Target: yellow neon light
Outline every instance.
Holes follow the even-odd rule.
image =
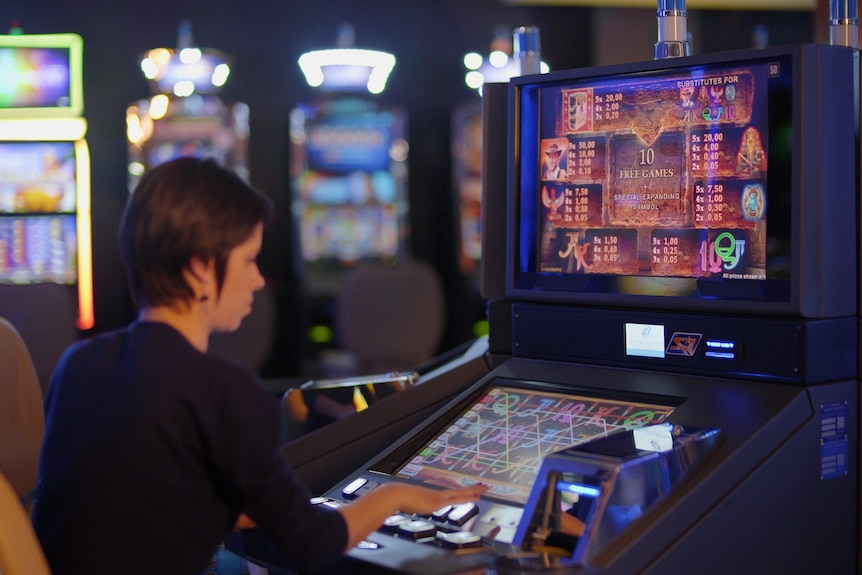
[[[0,139],[5,140],[32,141],[75,141],[83,138],[87,130],[87,121],[83,118],[33,118],[31,119],[3,119],[0,134]]]
[[[75,142],[77,181],[77,210],[76,219],[77,223],[78,261],[78,300],[79,314],[77,322],[78,328],[82,330],[90,329],[95,325],[94,312],[94,299],[92,253],[90,157],[88,147],[85,140],[81,139]]]
[[[363,411],[369,407],[369,406],[359,387],[354,387],[353,402],[357,412]],[[367,387],[372,387],[372,391],[373,393],[373,388],[369,383]]]

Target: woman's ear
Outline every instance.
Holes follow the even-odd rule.
[[[209,263],[205,262],[200,257],[192,257],[189,262],[188,269],[191,275],[200,282],[205,282],[209,273],[215,267],[211,260]]]
[[[192,288],[196,298],[207,297],[214,294],[209,293],[215,284],[215,265],[214,260],[205,261],[198,257],[192,257],[184,271],[187,284]]]

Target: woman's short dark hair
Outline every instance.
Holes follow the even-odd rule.
[[[248,239],[257,225],[268,222],[272,211],[271,202],[232,171],[221,166],[215,160],[181,157],[159,165],[146,172],[127,201],[119,231],[119,241],[121,253],[133,296],[139,306],[162,306],[191,300],[195,295],[183,276],[183,270],[195,256],[205,262],[214,261],[218,295],[223,284],[228,256],[232,249]]]

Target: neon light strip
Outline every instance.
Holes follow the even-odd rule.
[[[557,482],[557,489],[561,491],[567,491],[590,497],[597,497],[601,494],[601,490],[596,487],[581,484],[562,482]]]
[[[77,181],[77,212],[76,216],[77,226],[78,258],[78,301],[79,313],[77,323],[78,328],[82,330],[91,329],[94,325],[94,299],[92,253],[90,156],[87,144],[84,139],[75,141]]]
[[[2,119],[2,140],[33,141],[75,141],[83,138],[87,130],[87,121],[82,118],[33,118],[31,119]]]

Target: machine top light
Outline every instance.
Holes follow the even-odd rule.
[[[326,91],[359,92],[367,91],[372,94],[381,94],[384,90],[389,76],[396,63],[395,57],[389,53],[375,50],[357,49],[353,47],[354,34],[352,26],[345,24],[339,28],[337,48],[306,52],[299,58],[298,63],[309,85]]]
[[[486,61],[480,53],[470,52],[464,56],[464,64],[466,69],[465,82],[470,89],[476,89],[481,96],[484,83],[506,83],[513,77],[521,75],[520,65],[517,59],[513,57],[513,38],[509,28],[499,26],[495,31],[494,38],[491,43],[490,52]],[[540,62],[540,72],[544,74],[551,70],[545,62]]]
[[[154,94],[171,94],[178,97],[185,97],[195,94],[215,94],[224,86],[230,73],[230,69],[227,56],[221,52],[213,49],[203,49],[193,46],[190,22],[181,22],[179,29],[178,47],[174,50],[166,48],[151,49],[144,54],[141,61],[141,68],[146,78],[151,81]]]

